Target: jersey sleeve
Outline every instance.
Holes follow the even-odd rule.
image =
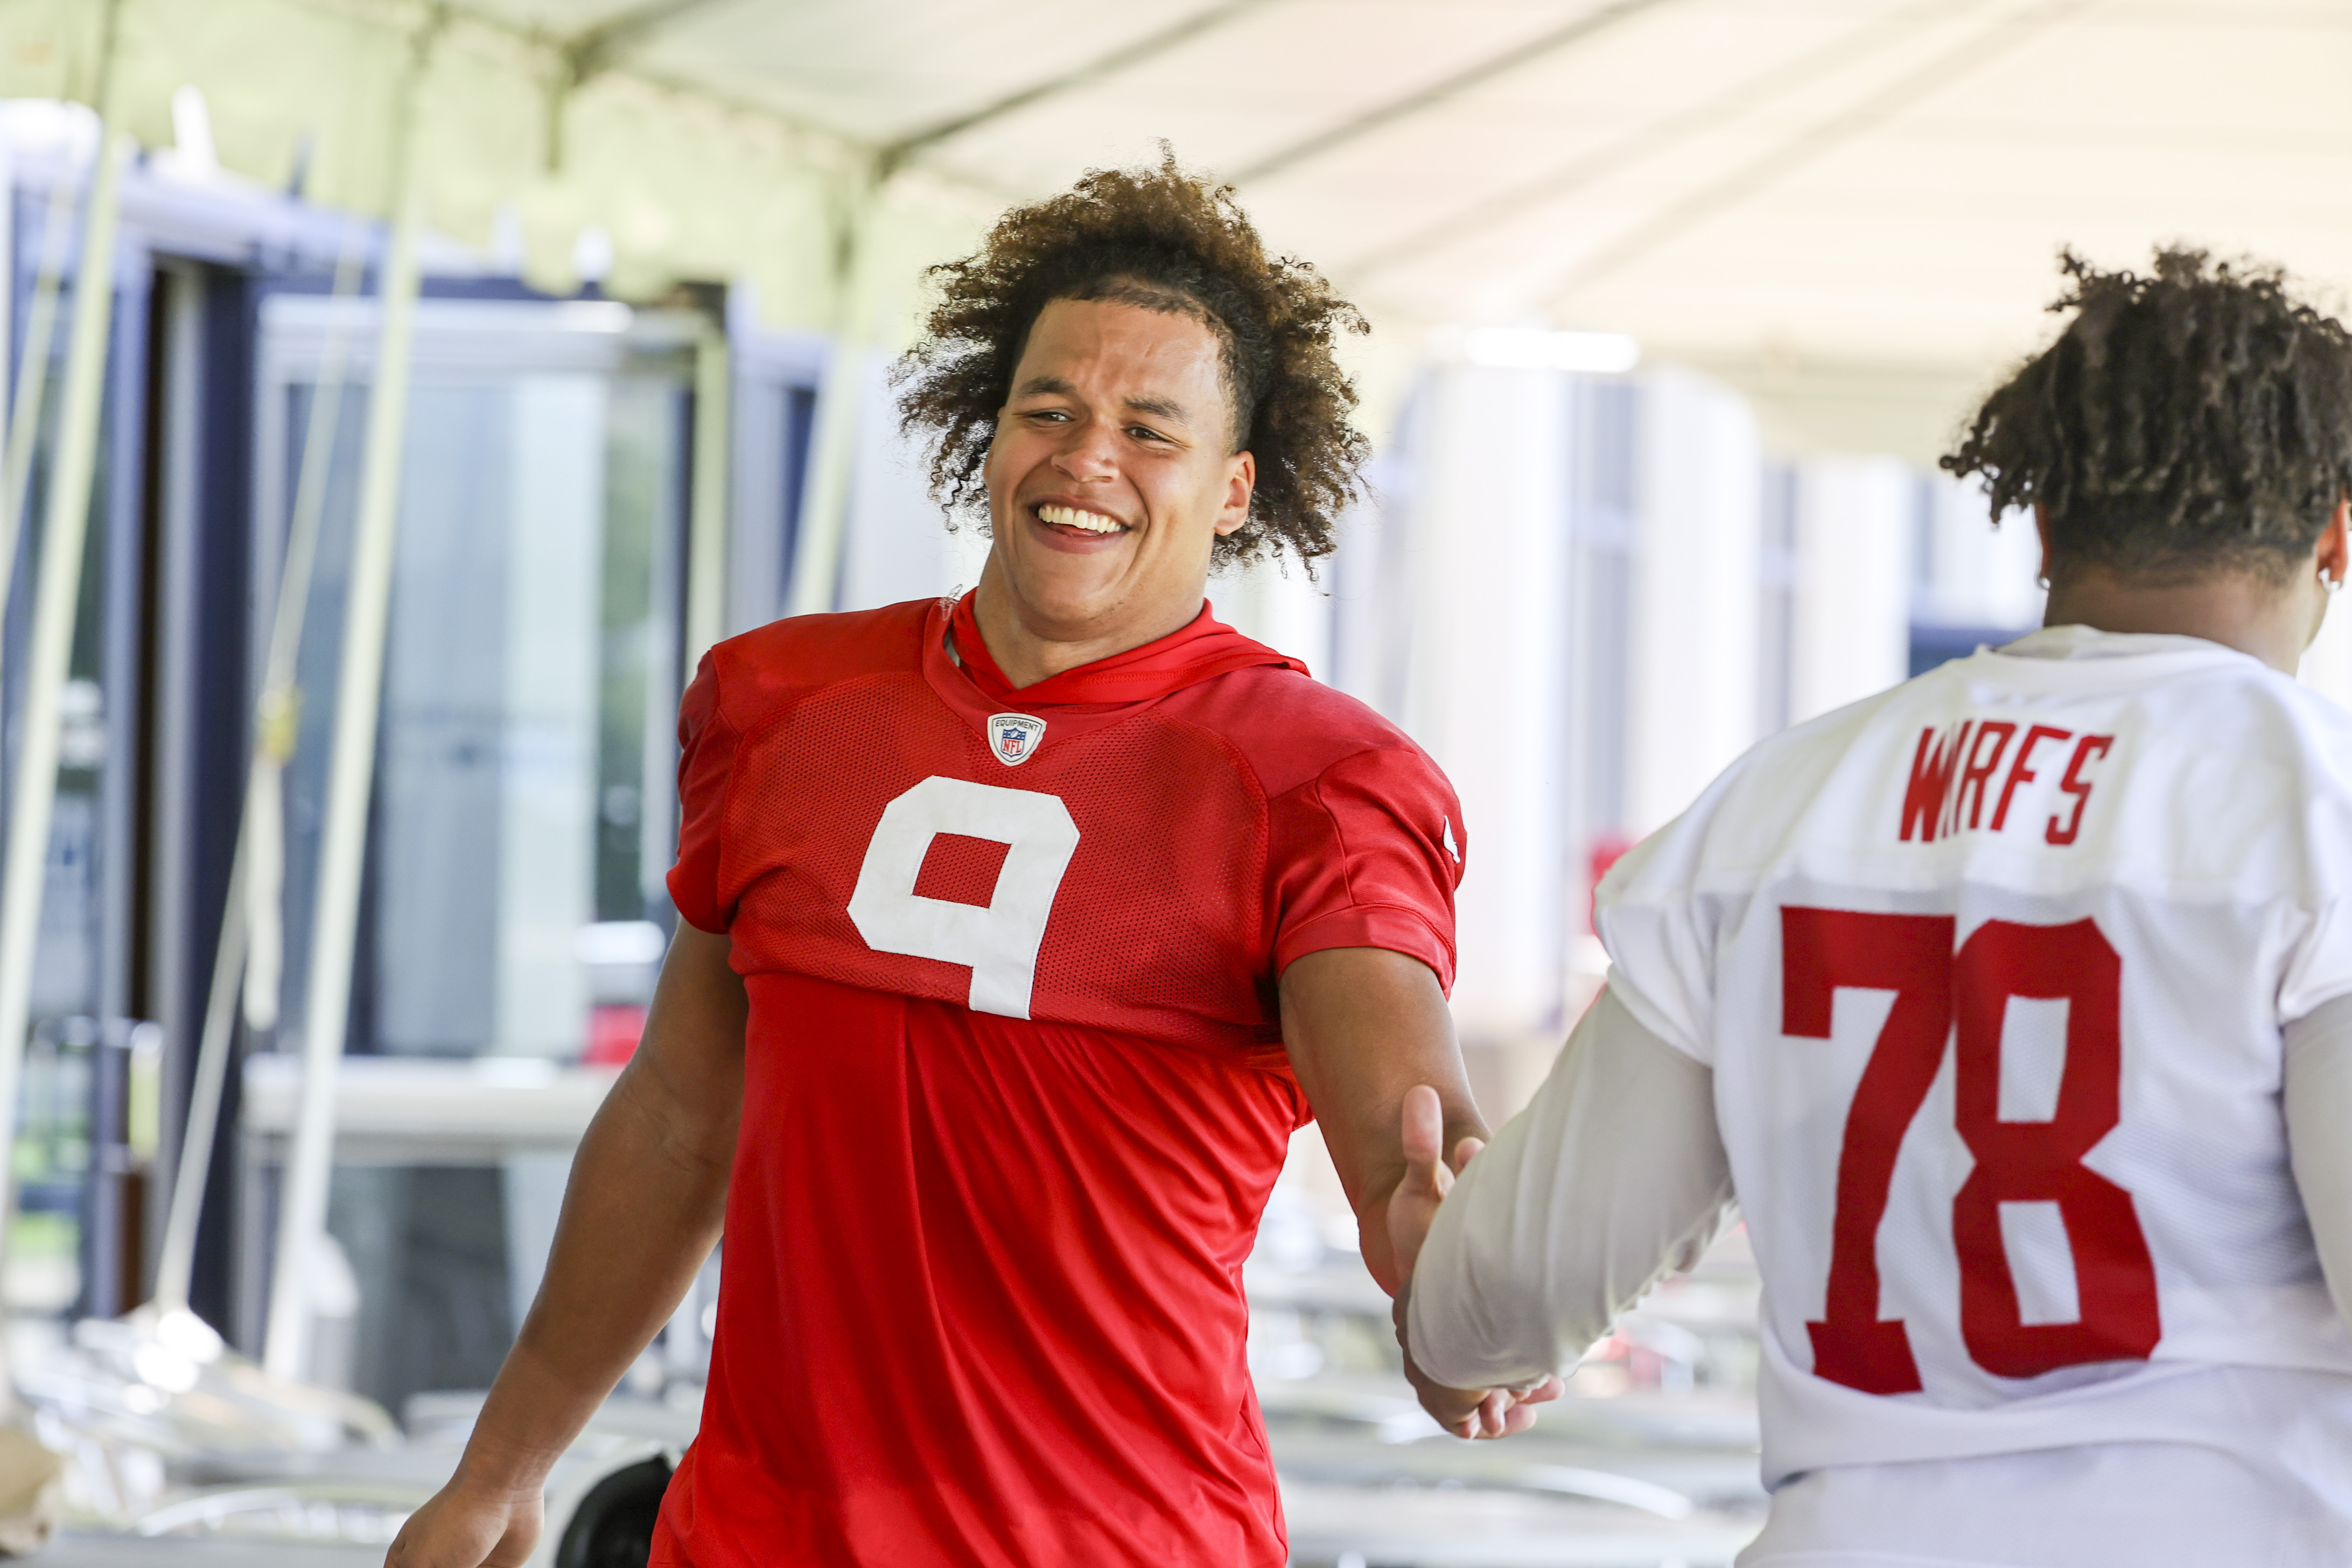
[[[718,671],[708,653],[681,701],[679,725],[681,753],[678,773],[680,829],[677,861],[666,879],[672,900],[681,918],[698,929],[715,935],[726,932],[732,922],[733,906],[722,903],[719,891],[724,804],[739,737],[720,709]]]
[[[1595,927],[1612,960],[1609,987],[1646,1030],[1703,1065],[1714,1067],[1714,926],[1696,888],[1697,860],[1710,807],[1722,792],[1721,780],[1687,812],[1635,846],[1616,862],[1595,892]]]
[[[1394,745],[1353,753],[1269,804],[1269,877],[1274,902],[1275,973],[1310,952],[1342,947],[1370,947],[1401,952],[1424,963],[1450,993],[1454,973],[1454,891],[1460,880],[1466,839],[1454,792],[1433,762],[1413,748]]]

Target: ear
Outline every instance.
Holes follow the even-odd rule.
[[[2314,563],[2317,576],[2327,584],[2342,585],[2348,569],[2352,569],[2352,540],[2347,540],[2347,530],[2352,528],[2352,499],[2339,499],[2328,522],[2316,541],[2314,551]]]
[[[1213,531],[1220,536],[1230,535],[1248,521],[1255,487],[1255,455],[1244,450],[1228,459],[1227,489],[1224,500],[1213,525]]]

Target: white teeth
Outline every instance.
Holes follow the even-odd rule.
[[[1072,527],[1094,533],[1104,534],[1122,531],[1122,525],[1113,520],[1090,511],[1057,505],[1049,504],[1037,507],[1037,514],[1043,521],[1052,524]]]

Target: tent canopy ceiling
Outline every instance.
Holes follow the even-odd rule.
[[[613,40],[604,62],[711,90],[1017,195],[1052,190],[1089,164],[1139,159],[1165,136],[1185,161],[1225,173],[1276,240],[1317,260],[1377,309],[1421,321],[1535,319],[1634,334],[1646,345],[1817,403],[1841,401],[1828,381],[1928,384],[1931,403],[2029,348],[2042,331],[2061,245],[2126,264],[2175,239],[2277,259],[2326,286],[2352,279],[2351,8],[2333,0],[1208,0],[1151,10],[1044,0],[476,0],[482,8],[547,35]]]
[[[2179,240],[2281,261],[2326,291],[2352,280],[2351,8],[2337,0],[1178,0],[1155,9],[1044,0],[455,0],[439,11],[537,62],[508,75],[584,104],[620,83],[746,111],[840,150],[838,163],[969,197],[948,230],[967,237],[995,205],[1061,187],[1086,167],[1148,159],[1165,137],[1185,163],[1230,176],[1274,241],[1320,264],[1388,326],[1537,321],[1634,334],[1650,351],[1727,374],[1790,422],[1845,443],[1924,450],[1945,434],[1967,394],[2043,335],[2062,244],[2109,263],[2143,263],[2155,244]],[[422,0],[205,0],[206,16],[258,7],[414,22]],[[126,30],[187,0],[119,0]],[[555,118],[509,107],[516,139]],[[229,88],[194,75],[225,112]],[[251,43],[290,35],[255,25]]]

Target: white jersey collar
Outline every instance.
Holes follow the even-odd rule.
[[[2180,634],[2108,632],[2076,623],[2042,627],[1999,647],[1981,650],[2000,656],[2045,660],[2067,660],[2166,655],[2201,655],[2250,658],[2253,657],[2209,639]]]

